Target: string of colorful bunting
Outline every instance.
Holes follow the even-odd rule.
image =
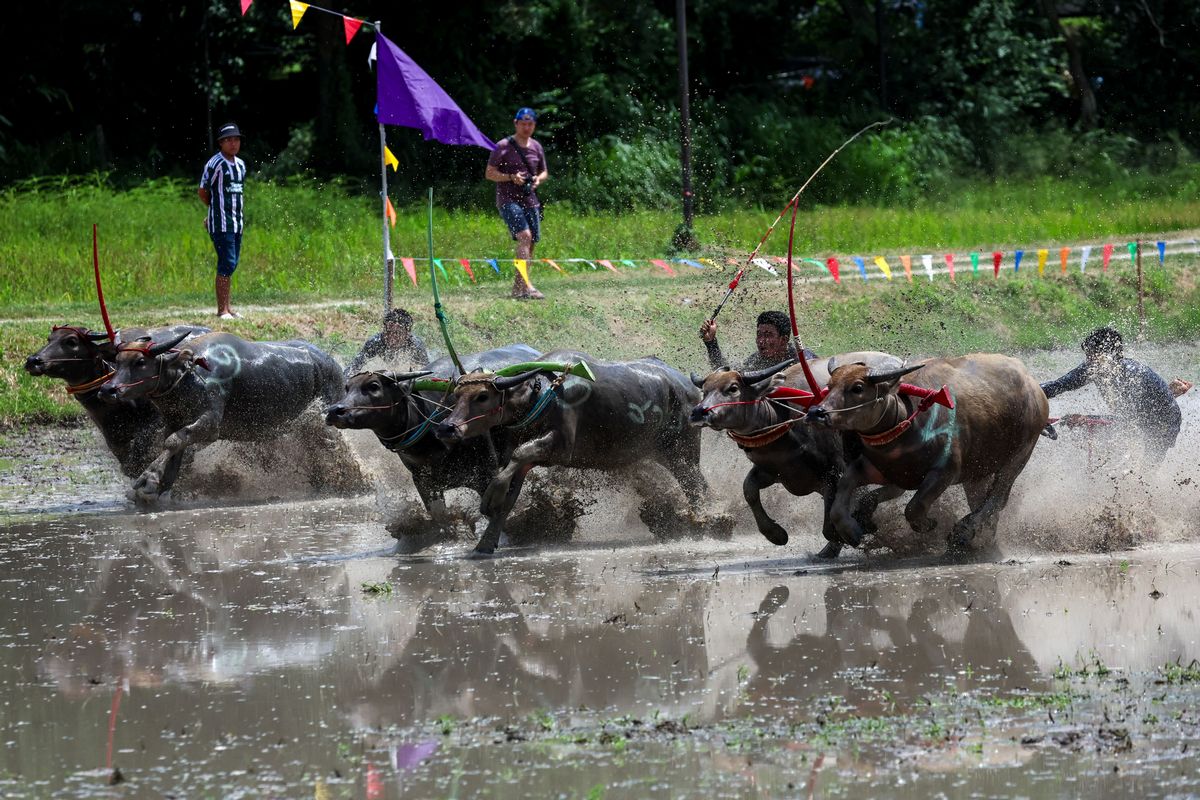
[[[289,0],[289,6],[294,30],[297,29],[306,12],[310,9],[342,18],[346,43],[348,46],[356,34],[363,26],[374,27],[370,22],[298,0]],[[244,17],[255,0],[240,0],[241,13]]]
[[[670,277],[677,277],[676,266],[686,266],[697,270],[735,268],[743,262],[731,257],[720,261],[705,257],[692,259],[637,258],[631,259],[572,258],[558,259],[435,258],[434,265],[447,280],[452,279],[445,264],[458,264],[472,283],[477,280],[472,264],[485,265],[499,275],[505,274],[500,265],[510,265],[526,279],[533,264],[538,263],[566,275],[563,263],[621,275],[624,268],[634,269],[647,265],[657,268]],[[971,252],[965,254],[943,253],[937,266],[933,254],[919,254],[920,268],[931,282],[938,275],[946,275],[955,283],[969,261],[971,277],[979,278],[982,265],[990,258],[992,278],[998,278],[1005,269],[1019,274],[1029,248],[1007,251]],[[1116,261],[1133,264],[1137,256],[1137,242],[1127,242],[1121,251],[1112,243],[1055,247],[1060,275],[1066,275],[1073,257],[1081,273],[1086,273],[1089,263],[1105,274]],[[831,280],[840,284],[843,278],[842,265],[847,257],[830,256],[823,259],[801,258],[795,263],[815,266],[823,272],[819,275],[799,274],[798,280]],[[909,254],[875,255],[870,261],[888,281],[894,278],[893,264],[898,263],[908,281],[914,281],[914,256]],[[1154,243],[1158,264],[1163,266],[1167,255],[1200,254],[1200,242],[1194,239],[1158,241]],[[779,256],[758,256],[750,263],[779,278],[781,266],[786,269],[786,258]],[[1050,262],[1051,247],[1031,248],[1036,258],[1038,276],[1043,277]],[[401,256],[400,260],[413,284],[418,284],[416,262],[428,262],[427,258]],[[863,256],[848,256],[865,282],[872,274]]]

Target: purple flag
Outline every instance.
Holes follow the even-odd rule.
[[[392,41],[377,32],[377,118],[380,123],[420,129],[426,140],[433,139],[450,145],[473,145],[492,150],[496,145],[483,134],[439,85]]]

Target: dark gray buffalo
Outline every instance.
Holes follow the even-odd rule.
[[[115,360],[115,375],[101,387],[101,396],[110,400],[149,400],[162,416],[168,433],[161,452],[133,483],[135,499],[149,503],[171,488],[177,476],[184,453],[189,447],[219,440],[264,441],[275,439],[288,430],[315,401],[327,404],[338,401],[344,393],[344,377],[335,359],[305,341],[271,342],[250,342],[228,333],[212,333],[192,339],[184,349],[175,349],[184,338],[180,336],[161,341],[146,339],[120,344]]]
[[[489,372],[474,372],[457,380],[452,413],[438,426],[437,437],[450,443],[473,438],[495,429],[504,429],[511,438],[513,454],[483,494],[481,509],[489,523],[475,549],[478,554],[492,554],[499,543],[505,522],[532,467],[554,465],[609,471],[621,470],[648,462],[657,463],[674,475],[692,507],[693,520],[707,485],[699,469],[700,431],[689,424],[690,409],[699,399],[699,393],[686,376],[655,358],[626,362],[602,362],[576,351],[555,351],[539,357],[540,362],[589,365],[595,376],[595,382],[572,376],[560,384],[552,375],[536,370],[512,377],[499,377]],[[645,509],[651,515],[668,512],[669,499],[652,493],[646,483],[638,483],[639,492],[660,507]]]
[[[839,554],[843,543],[833,530],[829,514],[845,464],[847,450],[854,455],[862,450],[853,442],[845,443],[842,433],[804,424],[805,406],[768,399],[768,395],[780,386],[811,391],[801,365],[788,361],[750,374],[728,369],[718,370],[701,379],[693,375],[693,382],[702,389],[703,399],[690,413],[693,424],[724,432],[742,450],[752,465],[743,482],[743,495],[754,516],[758,529],[772,544],[783,545],[788,542],[788,532],[767,513],[762,504],[761,491],[777,483],[796,497],[819,492],[824,502],[823,534],[828,543],[816,556],[831,559]],[[902,365],[901,360],[880,351],[837,355],[838,362],[856,361],[895,368]],[[827,359],[809,360],[809,367],[818,386],[823,387],[828,383]]]
[[[78,401],[102,435],[107,446],[119,463],[122,471],[127,477],[135,477],[141,474],[161,450],[165,427],[162,417],[149,400],[135,399],[107,402],[100,397],[100,388],[113,374],[112,361],[116,358],[117,346],[110,342],[106,333],[93,331],[81,326],[54,326],[44,348],[26,358],[25,367],[30,375],[58,378],[66,382],[68,393]],[[164,339],[208,333],[209,329],[197,326],[178,325],[159,329],[117,331],[117,341],[121,342],[123,334],[127,337],[149,336]]]
[[[937,524],[929,515],[930,507],[948,487],[962,483],[971,513],[956,523],[948,539],[952,549],[963,549],[977,543],[987,544],[994,535],[1000,511],[1006,506],[1013,484],[1030,457],[1048,418],[1048,402],[1040,387],[1020,361],[999,354],[974,354],[958,358],[933,358],[899,369],[873,369],[863,363],[831,364],[829,392],[821,404],[808,410],[809,421],[856,433],[863,446],[863,454],[846,466],[830,513],[835,529],[845,543],[858,546],[864,533],[861,523],[851,512],[851,493],[865,483],[884,487],[871,494],[880,500],[898,496],[907,490],[916,490],[904,513],[912,530],[928,534]],[[907,375],[914,386],[935,391],[946,385],[953,407],[935,404],[923,407],[919,397],[899,394],[900,378]]]
[[[431,520],[439,530],[430,536],[406,537],[401,544],[410,550],[419,549],[444,536],[452,524],[443,498],[446,490],[461,487],[471,488],[482,495],[498,470],[497,457],[502,464],[507,458],[506,438],[501,431],[494,436],[495,454],[485,437],[449,446],[434,435],[436,426],[446,414],[447,393],[435,391],[413,391],[412,380],[421,377],[453,378],[458,373],[452,361],[447,357],[433,361],[425,371],[413,373],[365,372],[349,377],[344,398],[327,410],[325,422],[340,429],[368,429],[374,432],[382,445],[395,453],[410,472],[416,489]],[[464,369],[493,371],[508,366],[537,359],[540,353],[525,344],[514,344],[462,357]]]

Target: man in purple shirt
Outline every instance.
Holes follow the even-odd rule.
[[[499,142],[489,158],[485,175],[487,179],[496,183],[496,202],[498,210],[516,244],[516,259],[524,259],[531,266],[534,246],[540,239],[541,205],[536,193],[538,186],[548,178],[545,155],[541,144],[532,138],[537,118],[536,112],[532,108],[524,107],[516,112],[514,119],[515,133]],[[517,299],[544,299],[544,295],[529,282],[524,281],[517,270],[511,296]]]

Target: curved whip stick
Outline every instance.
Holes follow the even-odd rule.
[[[736,289],[748,266],[751,264],[777,225],[789,209],[793,209],[793,227],[799,198],[812,181],[843,149],[868,130],[889,124],[893,121],[893,117],[889,119],[872,123],[864,127],[844,142],[827,157],[808,178],[768,228],[754,249],[747,258],[744,265],[740,268],[729,285],[727,293],[715,309],[708,321],[714,321],[727,301]],[[790,270],[791,250],[789,246],[789,278]],[[795,322],[793,313],[793,326],[795,329]]]
[[[110,321],[103,294],[100,273],[98,253],[98,239],[97,224],[93,223],[93,256],[95,280],[100,309],[105,328],[111,343],[115,344],[115,333]]]

